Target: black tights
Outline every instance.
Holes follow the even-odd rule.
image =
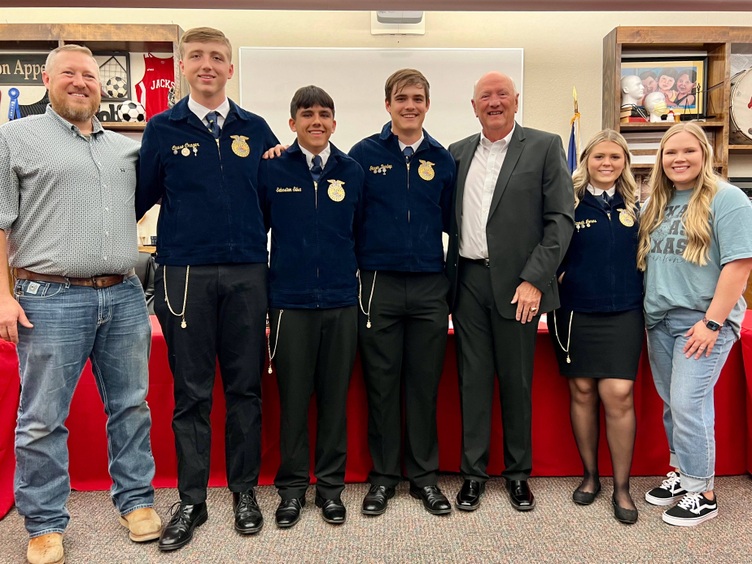
[[[633,400],[633,381],[610,378],[601,379],[583,378],[572,378],[569,382],[571,398],[570,413],[572,427],[584,470],[584,478],[578,489],[587,492],[595,492],[599,482],[598,459],[598,447],[600,435],[600,402],[604,405],[607,438],[613,469],[614,497],[619,506],[629,509],[636,509],[629,492],[629,480],[636,429],[636,422]]]

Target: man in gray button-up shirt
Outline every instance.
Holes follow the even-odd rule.
[[[62,535],[70,518],[65,506],[70,489],[65,421],[76,386],[88,357],[108,416],[107,436],[113,501],[132,540],[139,542],[158,538],[161,527],[159,516],[152,510],[154,463],[150,446],[150,415],[146,400],[151,327],[140,282],[132,272],[138,255],[134,201],[138,144],[122,135],[104,130],[95,116],[100,102],[99,67],[88,48],[68,44],[50,53],[43,76],[51,101],[45,113],[0,126],[0,338],[17,344],[21,373],[21,398],[16,430],[16,459],[15,500],[30,536],[27,554],[28,562],[63,562]],[[13,297],[5,264],[8,259],[16,278]]]

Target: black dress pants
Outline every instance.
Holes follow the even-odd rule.
[[[303,497],[309,484],[310,451],[309,447],[308,414],[312,395],[316,395],[317,421],[314,473],[317,479],[316,490],[323,499],[336,499],[344,489],[347,443],[347,400],[349,385],[357,347],[357,306],[329,309],[270,309],[270,346],[273,353],[280,399],[280,465],[274,482],[283,500]]]
[[[369,407],[369,446],[374,465],[368,480],[374,485],[395,486],[401,479],[402,406],[404,393],[404,464],[406,476],[417,488],[437,484],[439,459],[436,413],[438,389],[444,363],[448,324],[448,281],[444,273],[418,273],[361,271],[363,305],[370,314],[371,327],[367,328],[367,316],[360,312],[358,336]]]
[[[211,436],[210,417],[216,365],[219,361],[226,404],[225,450],[228,487],[233,492],[244,491],[257,485],[261,455],[261,374],[265,361],[265,334],[267,299],[267,264],[222,264],[215,265],[191,266],[188,277],[184,266],[160,266],[155,277],[155,311],[162,327],[168,350],[169,363],[174,377],[175,406],[173,420],[178,466],[178,489],[183,503],[196,504],[205,501],[210,465]],[[170,306],[175,313],[185,312],[185,327],[182,327],[182,316],[172,314],[165,300],[165,277]]]
[[[484,482],[488,479],[487,468],[489,455],[493,400],[494,378],[498,376],[501,407],[505,469],[501,474],[509,480],[527,480],[532,470],[531,424],[533,363],[539,316],[535,317],[531,323],[522,324],[514,319],[506,319],[499,314],[494,301],[489,270],[486,266],[462,261],[460,265],[457,300],[453,314],[453,322],[455,330],[463,430],[461,470],[464,478]]]

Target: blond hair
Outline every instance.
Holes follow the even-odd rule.
[[[618,145],[623,151],[626,165],[615,182],[615,190],[624,200],[626,212],[633,220],[637,221],[637,185],[631,169],[631,157],[627,142],[621,134],[611,129],[604,129],[599,132],[588,142],[579,158],[577,169],[573,173],[573,179],[575,199],[575,207],[583,199],[591,180],[588,168],[588,159],[597,145],[604,142],[612,142]]]
[[[44,71],[49,75],[54,65],[58,55],[63,52],[75,52],[82,53],[90,57],[94,62],[97,69],[97,77],[99,80],[99,67],[90,49],[84,46],[76,44],[66,44],[56,48],[49,53],[46,59]]]
[[[718,178],[712,167],[713,151],[704,130],[694,122],[681,122],[671,127],[663,136],[649,182],[651,193],[650,197],[642,212],[639,231],[638,260],[638,269],[645,271],[647,263],[647,257],[651,249],[650,236],[664,220],[666,208],[676,189],[663,168],[662,163],[664,149],[667,141],[676,134],[683,132],[689,133],[697,139],[701,148],[703,161],[701,171],[697,178],[686,210],[682,217],[682,225],[687,237],[687,244],[682,256],[688,262],[702,266],[707,264],[712,233],[712,228],[710,223],[711,203],[718,189]]]
[[[223,32],[217,29],[209,27],[196,27],[185,31],[180,40],[179,45],[179,51],[181,59],[185,56],[184,44],[189,43],[210,43],[215,42],[220,43],[226,46],[229,52],[231,63],[232,59],[232,47],[230,42]]]

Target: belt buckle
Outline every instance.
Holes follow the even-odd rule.
[[[483,258],[485,259],[481,259],[483,266],[487,267],[488,269],[490,266],[490,259],[488,258]]]
[[[93,276],[88,279],[92,282],[92,287],[99,289],[106,287],[105,285],[110,277],[110,275],[96,275],[98,276]]]

